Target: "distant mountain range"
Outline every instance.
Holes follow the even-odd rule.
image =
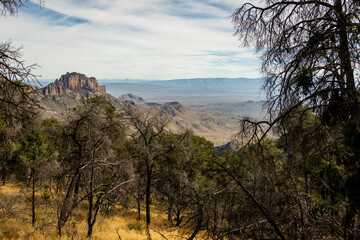
[[[154,102],[165,102],[170,99],[181,102],[186,105],[197,103],[210,103],[231,102],[253,100],[262,100],[266,97],[260,93],[262,78],[194,78],[192,79],[179,79],[159,81],[159,80],[148,81],[142,80],[100,80],[99,82],[105,85],[111,95],[118,97],[124,94],[131,93],[135,94]]]
[[[256,89],[260,87],[261,83],[261,78],[194,78],[190,79],[179,79],[160,81],[150,81],[145,83],[153,85],[170,86],[190,88],[213,89],[221,89],[229,91],[236,91],[234,92],[240,91],[243,89]]]

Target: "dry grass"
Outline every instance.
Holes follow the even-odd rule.
[[[41,196],[41,190],[38,196],[37,222],[35,227],[32,226],[30,212],[30,202],[25,198],[23,188],[12,184],[7,184],[0,187],[0,239],[8,240],[13,239],[27,239],[32,240],[59,239],[56,227],[56,208],[54,205],[55,201],[46,202]],[[95,224],[92,239],[111,239],[132,240],[147,239],[147,236],[144,221],[136,221],[137,212],[133,209],[128,210],[117,208],[107,217],[101,214]],[[150,227],[150,232],[152,240],[164,240],[164,236],[168,239],[180,239],[184,236],[180,233],[179,229],[170,227],[167,222],[166,215],[152,205],[152,223]],[[65,225],[63,235],[61,239],[90,239],[86,237],[87,232],[86,211],[86,205],[85,203],[74,212],[73,216]],[[146,218],[143,214],[142,219]]]

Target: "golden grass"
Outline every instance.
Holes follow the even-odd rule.
[[[45,240],[49,239],[90,239],[87,238],[86,203],[82,204],[74,213],[72,218],[69,219],[64,228],[63,234],[61,238],[58,237],[56,225],[57,221],[56,208],[54,205],[55,201],[46,202],[41,196],[41,190],[38,194],[37,220],[35,228],[31,225],[30,203],[25,197],[21,186],[9,184],[0,187],[0,239],[8,240],[13,239]],[[101,239],[115,239],[128,240],[136,240],[147,239],[146,229],[144,221],[137,221],[137,212],[133,209],[127,209],[117,208],[107,217],[100,214],[95,224],[92,239],[100,240]],[[169,239],[180,239],[185,236],[178,229],[169,226],[165,214],[152,205],[152,223],[150,226],[150,233],[153,240],[161,240],[165,239],[162,235]],[[142,219],[144,219],[145,210],[142,213]]]

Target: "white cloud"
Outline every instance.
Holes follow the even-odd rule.
[[[232,27],[228,16],[232,13],[226,8],[233,9],[241,2],[230,0],[210,0],[204,1],[184,0],[180,1],[172,0],[88,0],[84,1],[56,0],[47,0],[43,10],[35,9],[40,12],[40,17],[28,11],[20,12],[19,17],[15,19],[9,18],[2,18],[2,34],[1,41],[12,39],[16,45],[24,44],[24,58],[30,63],[35,62],[42,66],[37,72],[44,78],[53,79],[68,71],[76,71],[100,78],[122,78],[167,79],[197,77],[258,77],[259,62],[251,50],[238,47],[239,43],[232,35]],[[63,14],[65,23],[70,18],[85,20],[80,24],[64,24],[51,18],[51,14],[46,9]]]

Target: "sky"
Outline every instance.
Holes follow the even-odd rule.
[[[240,43],[233,35],[234,31],[230,17],[233,11],[242,4],[243,0],[46,0],[43,6],[37,6],[38,0],[29,0],[24,7],[20,9],[16,17],[0,17],[1,32],[0,41],[11,41],[17,47],[22,46],[23,59],[29,64],[36,63],[40,66],[35,72],[41,79],[55,79],[67,72],[78,72],[101,79],[156,79],[161,80],[185,78],[232,77],[259,77],[260,61],[254,50],[250,48],[240,47]]]

